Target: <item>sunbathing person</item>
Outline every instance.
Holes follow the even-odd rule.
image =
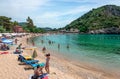
[[[33,75],[31,79],[42,79],[40,78],[41,76],[42,74],[43,76],[43,71],[42,71],[44,66],[40,66],[38,65],[36,69],[34,71],[34,77]]]

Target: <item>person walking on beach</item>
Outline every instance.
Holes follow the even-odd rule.
[[[44,54],[46,50],[45,45],[42,50],[43,52]]]
[[[16,37],[15,42],[16,46],[17,44],[18,39]]]
[[[50,73],[49,66],[50,57],[50,53],[49,53],[44,56],[46,56],[46,60],[45,69],[48,74]]]
[[[26,40],[28,45],[28,43],[29,39],[27,38]]]
[[[33,40],[32,41],[32,45],[35,46],[35,44]]]

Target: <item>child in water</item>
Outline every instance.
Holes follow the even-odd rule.
[[[49,53],[44,56],[46,56],[46,60],[45,69],[48,74],[50,73],[49,66],[50,57],[50,53]]]

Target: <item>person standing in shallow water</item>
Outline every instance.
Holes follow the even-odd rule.
[[[60,44],[58,44],[58,49],[60,49]]]
[[[48,41],[49,45],[51,45],[51,41],[50,40]]]
[[[42,45],[44,42],[42,39],[41,41]]]
[[[49,66],[50,57],[50,53],[49,53],[44,56],[46,56],[46,60],[45,69],[48,74],[50,73]]]
[[[68,50],[69,48],[69,44],[68,43],[66,47],[67,47]]]

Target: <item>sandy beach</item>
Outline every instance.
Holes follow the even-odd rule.
[[[106,71],[99,70],[93,67],[88,66],[84,64],[80,63],[77,65],[78,64],[73,64],[73,62],[71,62],[63,58],[57,57],[54,55],[52,56],[51,54],[50,65],[50,74],[48,75],[49,79],[119,79],[120,75],[113,74],[105,72]],[[26,39],[32,37],[32,35],[28,35],[30,36],[25,36],[21,38],[18,37],[17,39],[19,40],[17,45],[15,45],[11,46],[10,50],[9,51],[8,50],[9,54],[6,54],[0,55],[0,79],[29,79],[29,76],[34,73],[34,70],[30,69],[31,70],[27,70],[23,69],[28,65],[19,65],[20,62],[18,61],[17,60],[18,55],[17,54],[13,54],[13,52],[17,46],[21,43],[24,44],[21,46],[26,47],[32,47],[32,45],[31,44],[27,44]],[[36,48],[36,49],[38,56],[34,59],[38,59],[41,62],[45,62],[45,57],[41,50],[43,48]],[[23,51],[23,55],[30,55],[31,57],[32,53],[32,50],[28,50],[24,49]],[[52,51],[47,50],[48,53],[49,51],[49,53]],[[45,72],[45,68],[43,71]],[[0,52],[2,52],[1,50]]]

